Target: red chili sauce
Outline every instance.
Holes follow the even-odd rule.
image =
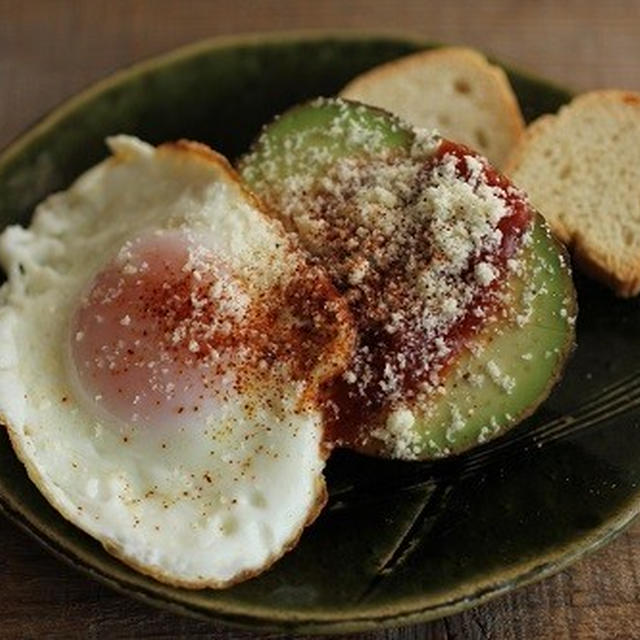
[[[496,190],[510,212],[501,218],[496,226],[502,233],[500,244],[490,257],[480,252],[469,261],[461,277],[466,280],[472,280],[476,265],[489,257],[498,274],[488,286],[479,287],[457,321],[437,336],[446,347],[444,354],[434,347],[434,340],[428,340],[419,322],[410,323],[391,333],[385,327],[385,323],[371,313],[371,300],[364,302],[356,297],[351,308],[358,330],[358,343],[353,367],[356,378],[338,377],[325,384],[322,391],[325,413],[326,437],[330,445],[359,447],[365,444],[371,431],[383,426],[389,413],[394,407],[384,383],[385,369],[392,358],[403,357],[404,366],[394,372],[397,389],[403,400],[411,402],[430,375],[437,371],[440,379],[453,367],[465,344],[484,327],[487,318],[504,304],[498,294],[507,277],[507,260],[513,256],[521,245],[524,233],[532,224],[533,214],[523,195],[513,187],[509,181],[468,148],[444,139],[434,154],[425,164],[420,174],[420,181],[436,180],[434,173],[440,164],[454,157],[457,177],[466,182],[471,174],[466,157],[471,156],[482,162],[481,181]],[[383,278],[375,283],[382,297],[392,288],[398,289],[397,304],[401,307],[415,293],[403,290],[403,284],[399,279],[404,272],[401,262],[411,259],[405,255],[386,267]],[[367,353],[367,366],[358,367],[358,354]],[[349,286],[338,286],[345,293],[349,298]],[[423,258],[428,261],[429,249],[426,245]]]

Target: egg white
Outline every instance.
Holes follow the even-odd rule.
[[[225,257],[226,264],[258,292],[288,280],[305,264],[289,245],[279,224],[268,219],[239,183],[223,159],[200,145],[185,143],[154,148],[134,138],[121,136],[109,140],[114,155],[80,177],[68,191],[50,197],[38,207],[30,228],[8,227],[0,238],[0,260],[9,278],[0,291],[0,413],[13,445],[34,483],[63,516],[103,543],[108,550],[141,571],[168,583],[189,587],[223,587],[262,571],[294,544],[304,526],[316,516],[325,500],[321,414],[310,400],[309,388],[318,381],[287,378],[286,366],[275,366],[249,398],[238,392],[189,425],[172,430],[113,423],[85,401],[73,386],[67,361],[70,316],[80,293],[127,239],[151,229],[184,229],[207,235],[209,246]],[[340,329],[335,342],[327,346],[323,366],[338,369],[349,348],[348,329]]]

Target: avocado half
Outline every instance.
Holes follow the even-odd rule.
[[[554,237],[542,217],[534,213],[527,241],[515,251],[520,267],[501,284],[507,293],[506,311],[491,318],[468,340],[448,367],[437,392],[421,403],[412,405],[410,420],[400,416],[400,427],[381,437],[378,425],[371,425],[371,436],[346,445],[361,451],[387,457],[411,459],[430,459],[456,454],[500,435],[532,413],[547,396],[560,375],[574,344],[575,333],[576,299],[566,250]],[[415,155],[416,146],[424,146],[426,156],[437,147],[439,138],[430,138],[385,111],[345,100],[321,98],[293,108],[267,126],[238,164],[239,171],[249,186],[288,227],[292,228],[286,213],[288,203],[300,183],[300,177],[321,181],[335,163],[346,158],[364,163],[381,154],[403,157]],[[294,227],[305,245],[305,232]]]

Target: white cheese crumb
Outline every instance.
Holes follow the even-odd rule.
[[[353,371],[349,370],[343,374],[343,379],[350,384],[354,384],[357,380],[357,376],[356,375]]]
[[[470,374],[468,377],[468,382],[472,387],[479,388],[483,386],[486,377],[482,374]]]
[[[503,373],[497,364],[493,360],[489,360],[486,365],[487,372],[494,383],[501,388],[508,394],[512,392],[516,385],[515,378]]]
[[[465,428],[466,423],[458,407],[454,404],[450,404],[450,409],[451,419],[446,432],[446,440],[452,444],[456,442],[457,434]]]
[[[497,276],[497,272],[495,268],[490,264],[486,262],[480,262],[476,264],[474,271],[476,279],[482,286],[488,286]]]
[[[132,275],[137,273],[138,269],[133,265],[129,263],[128,263],[124,265],[123,269],[123,273],[126,275]]]
[[[408,408],[400,408],[391,412],[387,419],[387,427],[394,433],[401,435],[406,435],[407,431],[413,428],[415,421],[415,416]]]
[[[189,343],[188,348],[190,352],[195,353],[199,351],[199,346],[198,342],[194,339],[191,339]]]
[[[349,273],[348,278],[350,284],[355,286],[361,283],[365,278],[367,274],[369,269],[369,265],[366,259],[362,258],[355,264]]]
[[[420,449],[420,436],[414,428],[415,422],[415,417],[412,411],[405,407],[399,407],[391,412],[387,418],[385,428],[381,428],[374,431],[372,435],[382,440],[393,455],[405,459],[415,459]]]

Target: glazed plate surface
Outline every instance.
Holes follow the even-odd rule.
[[[577,275],[580,313],[577,329],[578,345],[560,385],[537,413],[505,437],[451,461],[432,463],[391,463],[338,452],[327,465],[330,504],[294,550],[262,576],[224,591],[190,591],[166,586],[133,571],[106,553],[100,545],[61,518],[38,493],[13,453],[4,430],[0,434],[0,507],[62,559],[123,592],[163,607],[204,618],[257,629],[324,633],[374,629],[442,617],[554,572],[608,540],[640,512],[640,299],[620,300],[595,283]],[[35,204],[52,192],[67,187],[76,176],[106,155],[103,138],[114,133],[130,133],[154,143],[180,138],[200,139],[233,159],[245,150],[264,122],[291,105],[315,96],[335,94],[349,79],[367,68],[425,47],[429,43],[387,36],[291,35],[214,40],[188,47],[120,72],[65,103],[0,154],[0,223],[27,223]],[[512,70],[508,72],[527,119],[555,110],[571,97],[568,92]]]

